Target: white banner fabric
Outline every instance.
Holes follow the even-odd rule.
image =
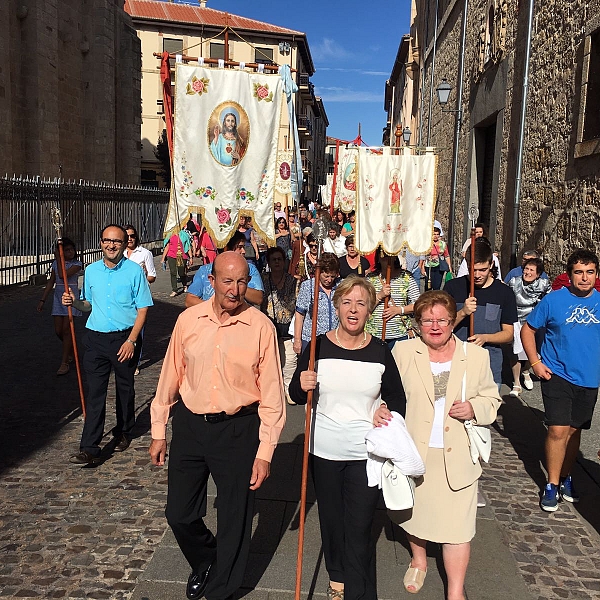
[[[176,64],[176,100],[173,159],[173,185],[165,229],[166,235],[184,225],[190,212],[198,212],[219,247],[223,247],[237,228],[239,214],[253,217],[253,227],[274,246],[273,199],[276,170],[278,135],[283,95],[281,76],[246,72],[238,70],[209,68],[184,64]]]
[[[398,254],[405,245],[414,254],[426,254],[432,244],[432,231],[434,216],[435,191],[437,157],[432,154],[418,156],[410,155],[373,154],[368,148],[360,148],[358,161],[357,222],[356,247],[362,253],[372,252],[380,245],[387,254]]]
[[[284,194],[290,194],[292,191],[292,175],[293,153],[292,151],[283,150],[278,152],[277,161],[276,177],[275,184],[277,192]]]

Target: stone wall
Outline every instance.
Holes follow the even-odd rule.
[[[543,251],[548,271],[554,275],[562,271],[567,256],[576,247],[600,248],[600,153],[575,158],[581,102],[582,75],[586,38],[594,28],[600,27],[600,2],[595,0],[535,2],[518,224],[517,252],[533,247]],[[463,104],[464,115],[459,142],[458,178],[454,233],[455,258],[468,230],[465,220],[465,208],[470,201],[478,203],[477,128],[495,122],[497,139],[493,184],[495,207],[492,211],[490,236],[506,270],[510,264],[520,118],[526,44],[528,0],[508,0],[506,6],[506,35],[504,52],[496,63],[488,63],[484,71],[480,71],[480,30],[490,5],[490,0],[469,1]],[[434,88],[445,76],[453,87],[448,108],[455,109],[463,0],[456,0],[441,8],[438,35]],[[431,143],[439,147],[438,194],[438,213],[443,223],[448,223],[454,123],[456,113],[442,113],[434,96]],[[428,41],[422,45],[426,71],[422,131],[427,132],[433,28],[430,22]],[[425,0],[417,2],[417,14],[425,15]],[[425,40],[425,24],[416,23],[421,39]]]
[[[9,0],[0,6],[0,118],[4,126],[1,134],[0,172],[91,180],[133,184],[138,183],[140,175],[139,136],[141,117],[140,83],[141,61],[139,40],[119,0]]]

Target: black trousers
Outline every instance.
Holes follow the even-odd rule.
[[[114,369],[116,390],[116,425],[113,431],[114,436],[130,435],[135,423],[135,402],[134,373],[142,346],[136,347],[133,357],[124,363],[118,361],[117,353],[121,346],[129,337],[131,329],[123,331],[106,333],[87,330],[84,343],[85,349],[83,364],[87,379],[86,410],[86,417],[80,445],[80,450],[85,450],[96,456],[100,454],[100,443],[103,437],[106,411],[106,399],[110,374]]]
[[[367,484],[366,461],[336,461],[324,459],[311,454],[310,458],[317,503],[323,549],[327,572],[331,581],[344,583],[344,600],[377,600],[376,577],[375,546],[371,533],[372,524],[380,493],[377,487],[370,488]]]
[[[258,434],[260,421],[256,413],[217,423],[207,423],[202,415],[193,414],[181,401],[174,410],[168,472],[168,492],[166,516],[181,550],[194,572],[200,572],[212,565],[205,597],[211,600],[224,600],[241,587],[249,553],[254,505],[254,492],[249,489],[251,473],[259,442]],[[203,521],[207,505],[207,484],[210,473],[217,487],[217,534],[216,538]]]

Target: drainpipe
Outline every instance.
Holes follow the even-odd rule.
[[[511,266],[514,267],[517,263],[517,240],[519,220],[521,185],[522,168],[524,148],[524,141],[527,106],[527,101],[529,82],[529,71],[531,50],[534,4],[534,0],[530,0],[529,4],[527,38],[523,80],[522,101],[519,130],[516,179],[515,184],[515,193],[513,207],[513,221],[511,247]]]
[[[431,128],[432,110],[434,87],[434,81],[435,67],[437,43],[438,27],[439,0],[436,0],[435,16],[434,39],[432,62],[431,68],[430,87],[428,118],[428,125],[426,146],[430,146]]]
[[[464,0],[461,40],[459,55],[457,103],[457,115],[455,125],[451,185],[451,194],[449,210],[448,239],[448,243],[450,256],[453,256],[454,244],[454,230],[457,187],[458,154],[460,133],[463,115],[462,105],[463,97],[464,61],[466,39],[468,4],[468,0]]]
[[[422,146],[423,134],[423,109],[424,111],[423,95],[425,88],[425,55],[428,36],[429,12],[429,1],[426,2],[425,37],[424,42],[420,45],[421,71],[421,80],[419,94],[419,119],[418,142],[418,146]]]

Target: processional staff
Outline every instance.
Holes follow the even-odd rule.
[[[295,600],[300,600],[301,588],[303,554],[306,506],[309,446],[313,396],[314,390],[308,390],[307,396],[303,456],[301,482],[301,490],[299,524],[298,545],[295,596]],[[313,225],[312,232],[318,244],[318,250],[316,267],[314,275],[314,291],[312,315],[312,324],[308,371],[315,371],[317,326],[321,264],[321,259],[323,242],[327,234],[327,226],[322,219],[317,219]]]
[[[477,206],[471,206],[469,209],[468,214],[471,221],[470,246],[469,276],[470,280],[470,289],[469,293],[470,297],[474,297],[475,286],[474,281],[475,248],[476,232],[475,223],[479,213]],[[469,320],[469,337],[474,336],[474,320],[475,314],[471,313]]]
[[[51,208],[51,217],[52,223],[57,233],[57,243],[59,254],[59,264],[65,288],[65,291],[69,290],[68,285],[67,273],[64,255],[62,233],[63,228],[61,211],[58,207]],[[74,354],[82,411],[83,416],[85,421],[86,415],[84,393],[78,352],[72,310],[72,306],[68,304],[67,309]]]

